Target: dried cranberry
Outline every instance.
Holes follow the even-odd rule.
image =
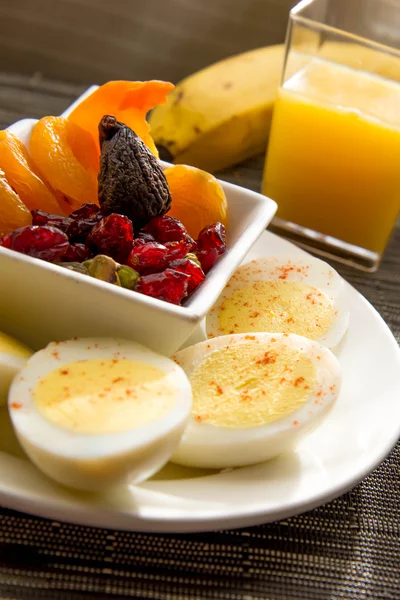
[[[152,234],[157,240],[162,242],[173,241],[178,241],[184,237],[187,232],[183,224],[177,219],[167,215],[155,217],[148,223],[144,229],[147,232]]]
[[[190,276],[185,273],[169,268],[167,268],[164,272],[142,276],[135,287],[135,291],[175,304],[180,304],[184,297],[187,295]]]
[[[170,261],[182,258],[186,256],[192,249],[193,251],[194,243],[191,237],[186,234],[184,238],[178,241],[169,242],[165,242],[165,246],[168,250],[167,260]]]
[[[68,262],[82,262],[90,258],[91,254],[88,248],[83,244],[78,243],[74,244],[70,244],[67,248],[65,252],[62,256],[62,260]]]
[[[185,273],[191,277],[188,284],[188,294],[192,293],[205,278],[205,275],[201,267],[200,267],[193,261],[184,257],[183,259],[174,260],[169,264],[169,268]]]
[[[204,272],[207,273],[217,261],[220,255],[224,253],[226,249],[226,233],[225,226],[221,223],[217,222],[202,229],[197,240],[197,249],[196,253]]]
[[[133,228],[131,220],[127,217],[123,215],[113,213],[108,216],[101,219],[91,230],[87,238],[87,245],[95,250],[96,253],[105,254],[122,263],[127,257],[132,247],[133,239]]]
[[[197,249],[197,243],[194,239],[189,236],[189,234],[185,234],[185,235],[182,239],[186,241],[189,246],[190,244],[190,250],[188,251],[192,251],[196,249]]]
[[[66,232],[71,242],[84,243],[88,234],[89,234],[91,230],[99,221],[103,217],[99,206],[93,203],[87,203],[71,213],[69,217],[72,221]]]
[[[99,206],[93,203],[85,203],[78,209],[72,212],[68,217],[75,220],[88,219],[92,219],[96,217],[101,217],[101,210]]]
[[[46,225],[50,226],[55,227],[66,233],[69,226],[72,222],[71,218],[64,217],[59,215],[51,214],[41,210],[31,210],[32,220],[32,224],[35,225],[42,226]]]
[[[12,241],[12,232],[7,234],[6,234],[1,238],[0,242],[1,246],[6,248],[11,249]]]
[[[152,243],[155,241],[153,240],[146,241],[145,239],[141,238],[135,238],[131,247],[131,249],[144,245],[145,245],[151,242]],[[159,243],[157,242],[156,242],[154,243]]]
[[[221,255],[219,251],[215,248],[210,248],[212,249],[197,250],[196,254],[201,264],[202,269],[206,274],[214,265],[218,259]]]
[[[156,242],[149,242],[147,243],[142,240],[135,240],[126,264],[142,274],[147,274],[159,272],[164,270],[168,263],[167,257],[168,251],[165,246]]]
[[[67,249],[69,244],[66,234],[56,228],[49,226],[29,226],[17,229],[3,238],[2,245],[15,251],[51,262],[59,260]]]
[[[97,223],[100,219],[96,218],[92,219],[73,220],[69,226],[66,232],[71,242],[84,243],[88,235],[92,229]]]
[[[197,241],[198,249],[201,250],[217,249],[221,255],[225,251],[226,247],[226,231],[225,226],[221,223],[217,222],[202,229],[198,237]]]
[[[156,241],[155,237],[151,234],[147,232],[143,231],[139,232],[136,238],[137,239],[143,240],[145,242],[151,242]]]

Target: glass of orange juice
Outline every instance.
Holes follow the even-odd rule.
[[[319,253],[370,271],[377,269],[400,210],[400,2],[396,0],[303,0],[290,13],[286,45],[286,60],[274,110],[263,180],[263,192],[279,203],[274,225],[282,234]]]

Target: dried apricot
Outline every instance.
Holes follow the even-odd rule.
[[[155,105],[165,104],[167,95],[175,86],[171,83],[156,80],[147,82],[133,81],[110,81],[101,86],[77,106],[67,118],[72,122],[78,125],[91,134],[98,146],[98,124],[105,114],[114,115],[117,120],[125,124],[133,130],[156,156],[158,155],[154,142],[150,134],[150,128],[146,120],[146,115]]]
[[[7,180],[4,173],[0,168],[0,237],[18,228],[30,225],[32,220],[31,215],[29,210],[10,185]]]
[[[99,154],[93,139],[88,133],[77,125],[62,117],[44,117],[37,122],[33,129],[29,146],[30,154],[37,168],[58,194],[59,199],[63,198],[65,211],[69,213],[85,203],[98,203],[97,184],[97,176],[99,168]]]
[[[222,187],[216,178],[204,171],[187,165],[176,165],[164,171],[170,190],[172,198],[171,208],[167,214],[181,220],[192,238],[197,239],[199,232],[206,226],[218,221],[227,227],[228,221],[228,207],[226,197]]]
[[[0,165],[4,172],[9,183],[17,193],[26,206],[31,210],[36,209],[40,209],[53,214],[60,214],[63,212],[60,205],[57,201],[54,193],[40,177],[36,168],[25,146],[14,134],[6,130],[0,131]]]

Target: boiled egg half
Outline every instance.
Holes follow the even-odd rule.
[[[191,417],[180,444],[172,457],[171,461],[186,466],[218,469],[243,466],[265,461],[293,448],[300,438],[318,424],[338,397],[341,381],[339,362],[329,349],[316,342],[294,334],[256,333],[229,335],[202,342],[178,352],[174,358],[185,371],[191,382],[193,395],[193,405]]]
[[[43,472],[61,484],[86,490],[99,491],[123,482],[138,483],[151,476],[167,462],[179,443],[191,410],[192,396],[190,383],[183,370],[173,361],[133,342],[119,339],[82,339],[54,342],[32,356],[13,381],[9,394],[9,411],[17,437],[29,457]]]
[[[206,320],[206,329],[209,337],[231,334],[258,332],[270,332],[293,333],[315,340],[332,349],[338,345],[348,328],[349,314],[344,279],[324,261],[310,257],[303,258],[296,256],[282,255],[276,257],[255,259],[239,267],[232,276]]]
[[[9,388],[14,377],[25,364],[27,360],[32,354],[32,352],[29,348],[13,338],[1,332],[0,333],[0,407],[6,404]]]

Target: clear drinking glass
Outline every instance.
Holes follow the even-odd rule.
[[[286,57],[281,84],[275,105],[263,181],[263,192],[278,202],[278,212],[273,224],[280,233],[319,253],[370,271],[377,269],[400,209],[400,0],[304,0],[291,10],[286,43]]]

